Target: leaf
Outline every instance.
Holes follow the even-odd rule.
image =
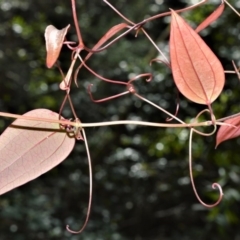
[[[46,30],[45,28],[45,33],[46,49],[47,53],[46,64],[48,68],[51,68],[55,63],[59,56],[64,40],[68,30],[70,26],[70,24],[64,28],[60,30],[59,30],[52,25],[47,26]]]
[[[232,126],[222,125],[219,129],[216,138],[216,144],[215,148],[221,143],[224,141],[234,138],[239,137],[240,135],[240,116],[239,116],[232,118],[225,121],[223,122],[230,125],[234,125],[231,127]],[[234,127],[235,126],[237,127]]]
[[[65,159],[72,150],[75,144],[75,138],[70,138],[65,131],[59,129],[59,124],[28,120],[21,119],[17,119],[6,129],[0,137],[0,195],[34,179],[53,168]],[[50,119],[58,119],[59,114],[46,109],[37,109],[26,113],[25,116],[43,117]]]
[[[204,104],[208,105],[216,99],[222,91],[225,81],[224,70],[219,60],[211,50],[196,32],[175,12],[172,10],[172,17],[170,39],[170,50],[171,64],[174,80],[180,92],[186,97],[192,101],[200,104]]]
[[[197,31],[197,33],[201,31],[217,19],[222,13],[224,9],[224,3],[222,3],[218,8],[203,21],[195,30],[196,33]]]

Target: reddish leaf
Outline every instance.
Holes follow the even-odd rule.
[[[225,79],[223,67],[218,59],[215,55],[196,32],[175,12],[172,9],[172,16],[170,40],[170,48],[171,64],[174,80],[180,92],[186,97],[192,101],[200,104],[204,104],[208,105],[216,99],[222,91],[224,85]]]
[[[219,129],[216,138],[216,147],[222,142],[230,139],[235,138],[240,136],[240,116],[238,116],[233,118],[232,118],[225,121],[224,122],[231,125],[236,126],[236,128],[234,127],[222,125]]]
[[[203,21],[195,30],[197,33],[201,31],[217,19],[222,13],[224,9],[224,3],[222,3],[218,8]]]
[[[54,167],[65,159],[72,150],[75,144],[75,139],[70,137],[63,131],[59,129],[59,124],[55,123],[47,123],[45,122],[17,119],[4,131],[0,138],[0,195],[28,182],[36,178]],[[26,116],[42,117],[50,119],[58,119],[58,114],[46,109],[37,109],[23,114]]]
[[[64,40],[70,25],[69,25],[64,28],[60,30],[56,29],[53,25],[49,25],[45,30],[45,35],[46,47],[47,55],[46,64],[48,68],[51,68],[55,63],[59,56]]]

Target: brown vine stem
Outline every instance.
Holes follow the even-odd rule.
[[[85,48],[84,47],[84,44],[82,38],[80,30],[80,27],[78,21],[76,10],[76,4],[75,0],[73,0],[71,1],[72,5],[72,10],[73,16],[75,27],[76,30],[79,43],[78,47],[81,49]]]
[[[207,2],[209,0],[204,0],[200,1],[200,2],[188,7],[181,9],[177,10],[173,10],[178,13],[179,13],[187,11],[195,8]],[[144,20],[146,22],[154,20],[158,18],[166,16],[171,15],[171,10],[170,12],[166,12],[159,14],[156,15],[148,18]],[[221,1],[223,5],[224,1],[226,2],[225,0],[221,0]]]
[[[85,123],[73,122],[65,119],[63,120],[58,120],[43,118],[34,117],[21,115],[2,112],[0,112],[0,116],[9,118],[22,119],[34,121],[38,121],[55,123],[72,126],[77,128],[98,127],[104,126],[121,125],[137,125],[141,126],[158,127],[180,128],[184,128],[184,127],[188,128],[204,126],[209,126],[213,125],[212,121],[208,121],[196,123],[181,123],[177,124],[173,123],[158,123],[143,121],[128,120],[114,121],[99,122],[93,123]],[[226,125],[231,127],[235,127],[233,125],[225,123],[223,123],[217,120],[215,123],[217,125]]]

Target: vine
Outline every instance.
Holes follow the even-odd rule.
[[[85,228],[89,219],[91,207],[93,189],[91,159],[86,134],[84,128],[117,125],[135,125],[161,128],[189,128],[189,173],[194,193],[201,204],[210,209],[220,203],[223,197],[222,187],[217,183],[213,183],[212,187],[219,189],[219,197],[215,203],[207,204],[200,199],[194,183],[192,165],[192,138],[194,133],[207,137],[215,134],[218,125],[220,127],[216,136],[217,144],[235,137],[239,137],[240,113],[216,119],[211,105],[222,93],[225,81],[225,74],[236,74],[240,78],[239,70],[233,61],[234,71],[224,69],[217,57],[202,39],[198,33],[220,17],[224,13],[225,3],[239,16],[238,12],[226,1],[221,1],[219,7],[194,30],[189,26],[179,13],[199,7],[208,1],[204,0],[187,8],[157,14],[137,23],[128,19],[107,0],[102,0],[125,22],[116,25],[109,29],[103,37],[99,39],[95,46],[91,49],[86,46],[82,37],[80,25],[77,17],[75,0],[71,0],[72,12],[78,43],[70,41],[66,38],[70,25],[60,30],[51,25],[46,28],[45,35],[47,56],[46,57],[46,66],[50,68],[57,66],[62,76],[62,81],[59,86],[65,95],[58,114],[46,109],[36,109],[22,115],[0,112],[0,117],[17,118],[5,131],[0,138],[1,167],[0,188],[0,195],[30,181],[51,169],[64,160],[72,150],[75,144],[75,140],[80,140],[84,142],[86,148],[89,166],[89,199],[87,215],[82,228],[78,231],[74,231],[67,226],[68,231],[76,234],[82,232]],[[117,41],[122,41],[124,36],[133,31],[138,38],[140,30],[160,55],[162,59],[152,59],[150,63],[155,62],[163,63],[167,68],[171,69],[177,90],[188,99],[193,102],[205,105],[208,107],[197,115],[194,122],[186,123],[177,116],[179,108],[179,97],[174,115],[162,107],[145,98],[138,92],[133,84],[143,77],[147,82],[154,81],[154,75],[149,72],[139,74],[126,81],[111,79],[102,76],[88,66],[87,61],[96,54],[113,46]],[[168,115],[167,123],[126,120],[89,123],[82,123],[75,110],[71,98],[71,92],[72,84],[79,85],[77,79],[81,73],[82,68],[86,69],[94,76],[107,84],[118,85],[121,92],[115,95],[96,100],[91,93],[92,83],[88,87],[88,93],[91,100],[97,104],[130,94]],[[144,27],[150,21],[160,21],[162,17],[171,15],[171,26],[169,47],[171,52],[169,61],[148,33]],[[72,54],[68,71],[65,76],[57,62],[59,55],[64,44],[68,47]],[[17,139],[21,137],[22,141],[36,139],[27,146],[21,146],[17,148],[18,156],[9,153],[6,149],[15,144]],[[62,110],[68,101],[74,118],[67,120],[62,117]],[[213,126],[213,131],[209,133],[204,133],[195,128]],[[198,122],[199,117],[205,112],[209,114],[209,120],[202,122]],[[88,53],[85,58],[81,57],[83,50]],[[23,165],[21,169],[16,169],[21,160]],[[35,161],[31,161],[33,154],[38,156]],[[44,156],[39,153],[43,148],[45,152]],[[127,89],[122,91],[122,85]],[[169,123],[174,120],[178,123]],[[53,146],[50,150],[47,145]],[[5,161],[6,156],[10,161]],[[25,167],[28,163],[28,168]]]

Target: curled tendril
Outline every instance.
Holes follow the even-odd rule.
[[[151,73],[142,73],[144,74],[140,74],[129,80],[127,84],[129,85],[130,84],[134,81],[138,80],[140,78],[144,77],[148,77],[146,80],[146,82],[150,82],[152,80],[153,76]]]
[[[180,100],[179,97],[179,92],[178,89],[176,94],[177,96],[177,103],[175,113],[174,115],[176,118],[179,110],[180,103],[179,105]],[[167,120],[165,121],[169,122],[173,120],[175,118],[171,117],[169,117],[165,119]]]
[[[86,149],[88,159],[89,169],[89,196],[88,207],[86,217],[84,223],[82,227],[79,231],[74,231],[70,229],[69,225],[66,226],[67,231],[73,234],[80,234],[86,227],[90,216],[92,200],[92,190],[93,186],[92,179],[92,167],[90,154],[88,146],[87,139],[84,129],[82,129],[83,136],[86,141],[84,141]]]
[[[150,82],[151,81],[153,77],[151,73],[145,73],[138,75],[133,78],[131,78],[127,83],[125,82],[121,82],[127,87],[127,91],[121,93],[105,98],[97,100],[94,99],[92,95],[91,89],[93,85],[94,84],[90,84],[87,89],[89,94],[92,101],[96,103],[100,103],[106,101],[114,99],[127,94],[130,93],[135,94],[136,92],[134,85],[133,86],[132,82],[135,81],[140,78],[145,77],[149,77],[145,80],[148,82]]]
[[[156,58],[154,60],[153,58],[150,62],[150,66],[151,66],[153,62],[160,62],[164,64],[170,69],[171,69],[171,67],[170,63],[167,62],[163,60]]]
[[[191,183],[194,191],[195,195],[200,203],[204,206],[208,208],[211,208],[217,206],[221,201],[223,197],[223,192],[221,187],[218,183],[214,183],[212,184],[212,188],[215,189],[217,188],[219,192],[219,196],[217,201],[215,203],[211,204],[207,204],[203,202],[198,194],[197,190],[196,189],[193,176],[192,165],[192,137],[194,130],[195,129],[190,129],[189,144],[189,167]]]
[[[192,129],[192,130],[200,135],[205,136],[210,136],[214,134],[216,132],[217,128],[216,120],[214,115],[211,115],[212,119],[212,122],[214,127],[213,131],[209,132],[211,133],[206,133],[199,131],[195,129]],[[196,122],[199,117],[205,112],[207,112],[211,114],[211,111],[209,109],[205,109],[203,110],[199,113],[198,114],[195,119],[194,122]]]
[[[67,41],[67,40],[62,43],[64,44],[71,50],[75,50],[76,48],[77,47],[73,47],[70,45],[75,45],[78,43],[71,41]]]

